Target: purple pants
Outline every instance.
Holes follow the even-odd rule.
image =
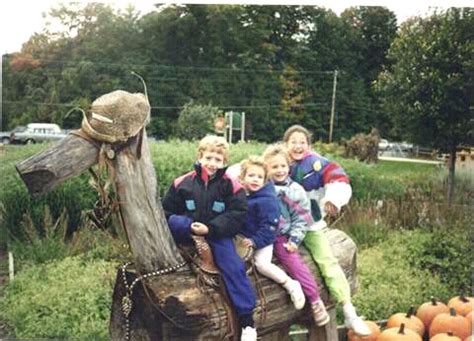
[[[274,253],[276,257],[290,277],[298,281],[301,285],[303,292],[310,302],[311,304],[318,300],[320,296],[319,290],[316,282],[312,274],[306,264],[305,264],[298,251],[292,253],[288,252],[284,246],[284,244],[288,242],[288,238],[285,236],[278,236],[274,244]]]

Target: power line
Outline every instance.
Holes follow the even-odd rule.
[[[80,63],[90,63],[96,65],[103,65],[118,66],[122,68],[125,66],[146,67],[159,68],[191,70],[206,71],[211,71],[215,70],[237,72],[256,72],[273,73],[280,74],[287,71],[283,69],[263,69],[231,67],[222,67],[200,66],[187,66],[177,65],[155,64],[142,64],[128,63],[124,61],[120,63],[102,62],[95,61],[89,60],[80,60],[72,62],[72,61],[60,59],[39,58],[34,60],[49,62],[54,62],[59,64],[68,65],[77,65]],[[318,74],[328,74],[332,75],[335,71],[327,71],[323,70],[319,71],[291,69],[291,73]]]
[[[225,106],[213,105],[221,109],[253,109],[276,108],[284,106],[286,104],[269,104],[267,105],[245,105]],[[36,102],[14,101],[5,101],[2,103],[11,104],[19,104],[40,105],[47,106],[70,107],[76,107],[78,104],[54,103]],[[319,103],[306,103],[291,105],[291,108],[318,107],[322,107],[330,105],[326,102],[321,102]],[[151,106],[152,109],[158,109],[156,110],[165,109],[183,109],[185,106]]]

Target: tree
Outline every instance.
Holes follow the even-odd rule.
[[[220,114],[219,109],[209,104],[207,105],[203,105],[195,104],[191,101],[185,105],[182,111],[180,112],[178,120],[177,132],[179,137],[190,140],[195,139],[199,139],[205,136],[205,135],[214,131],[214,123],[216,119]]]
[[[387,63],[386,56],[389,48],[396,35],[397,27],[397,20],[395,14],[387,8],[379,6],[361,6],[359,7],[352,7],[344,11],[341,15],[341,19],[350,24],[357,33],[356,39],[359,40],[357,44],[363,58],[359,62],[363,64],[357,69],[368,84],[376,79],[379,73]]]
[[[472,144],[472,133],[473,125],[471,103],[473,80],[473,65],[474,46],[472,42],[472,28],[474,24],[474,10],[470,8],[452,8],[443,13],[438,13],[426,18],[413,18],[402,25],[400,33],[389,50],[389,57],[394,63],[390,70],[380,75],[377,88],[383,93],[385,108],[393,114],[394,123],[399,127],[400,137],[405,137],[419,144],[436,148],[449,153],[450,157],[448,179],[447,201],[451,203],[453,198],[456,150],[459,144]]]

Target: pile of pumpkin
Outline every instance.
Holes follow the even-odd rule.
[[[393,314],[387,321],[386,328],[383,332],[378,325],[372,321],[364,321],[372,331],[372,335],[365,337],[360,337],[356,335],[350,329],[348,332],[348,341],[420,341],[424,340],[437,341],[474,341],[473,330],[473,312],[474,298],[461,295],[451,298],[447,305],[433,298],[428,302],[423,303],[416,312],[412,306],[407,313],[399,313]]]

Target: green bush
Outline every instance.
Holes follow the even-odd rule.
[[[376,225],[366,220],[363,220],[344,226],[343,229],[353,240],[356,244],[359,249],[363,249],[371,247],[378,244],[382,241],[386,239],[388,235],[392,232],[391,228],[383,224],[378,224]]]
[[[65,208],[68,218],[68,234],[72,233],[79,225],[81,221],[81,212],[92,207],[97,198],[97,193],[88,183],[90,177],[88,172],[67,181],[49,193],[32,201],[15,169],[15,164],[51,146],[50,144],[39,144],[30,146],[6,146],[6,152],[1,158],[0,169],[5,185],[0,190],[0,201],[4,207],[3,223],[0,228],[6,228],[8,232],[2,231],[0,235],[24,238],[24,232],[20,226],[24,214],[28,214],[36,226],[41,226],[45,206],[50,206],[52,218],[57,219]],[[375,165],[368,165],[354,160],[344,159],[335,155],[332,159],[340,163],[346,170],[350,177],[353,188],[353,197],[352,201],[361,200],[368,203],[378,200],[393,200],[397,202],[410,202],[411,196],[406,195],[411,188],[416,187],[421,194],[417,195],[416,199],[422,196],[439,202],[444,194],[443,188],[437,184],[440,171],[433,166],[388,162],[381,162]],[[162,141],[150,142],[152,159],[157,175],[160,196],[164,194],[175,178],[191,170],[196,158],[197,142],[173,140],[168,142]],[[231,144],[230,164],[238,162],[250,154],[262,154],[267,144],[253,142],[243,143]]]
[[[341,156],[345,153],[344,152],[345,148],[341,145],[334,143],[325,143],[321,141],[316,141],[315,143],[314,141],[312,148],[320,154],[324,156],[328,155]]]
[[[0,301],[0,316],[11,328],[16,338],[50,338],[88,340],[108,340],[108,324],[110,312],[113,284],[115,279],[117,263],[98,260],[84,262],[80,257],[69,257],[62,260],[24,269],[5,288],[5,295]]]
[[[219,109],[209,104],[207,105],[203,105],[195,104],[191,101],[185,105],[179,115],[177,123],[177,133],[178,137],[189,140],[199,139],[210,133],[213,133],[214,129],[214,122],[220,113]]]
[[[454,296],[462,291],[469,292],[471,288],[474,259],[474,255],[472,251],[473,239],[472,234],[466,226],[469,226],[467,220],[465,226],[459,226],[439,227],[433,229],[427,233],[415,243],[409,245],[408,250],[410,254],[410,264],[414,267],[428,271],[434,275],[439,276],[441,282],[452,288]]]
[[[433,274],[426,270],[420,269],[412,265],[413,254],[407,251],[412,246],[417,245],[426,237],[427,233],[422,231],[402,231],[391,234],[385,241],[374,247],[360,251],[358,255],[358,272],[360,284],[358,293],[354,295],[354,303],[360,313],[368,319],[375,320],[386,319],[394,313],[407,311],[410,306],[418,306],[427,300],[432,295],[443,301],[456,294],[449,287],[443,284],[439,275]]]

